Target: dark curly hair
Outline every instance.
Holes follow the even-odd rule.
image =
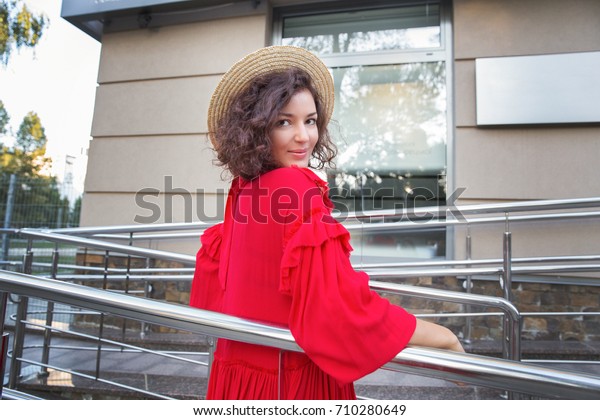
[[[272,156],[270,133],[275,125],[281,109],[285,107],[295,93],[306,89],[311,93],[315,101],[317,116],[318,139],[311,156],[315,162],[314,167],[318,169],[333,165],[332,161],[337,154],[337,150],[330,136],[325,119],[321,117],[323,110],[322,100],[311,82],[310,76],[303,69],[291,68],[287,70],[269,73],[255,78],[247,88],[234,98],[228,111],[218,123],[214,135],[216,142],[217,164],[226,168],[235,176],[251,179],[278,167]]]

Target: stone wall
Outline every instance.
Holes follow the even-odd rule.
[[[438,316],[425,318],[442,324],[450,328],[462,339],[470,338],[471,342],[486,341],[502,341],[502,317],[495,315],[485,315],[486,312],[500,313],[499,309],[472,306],[469,310],[465,305],[428,299],[407,297],[395,295],[383,295],[392,302],[405,308],[410,312],[424,315],[441,314]],[[513,282],[513,297],[512,302],[520,312],[570,312],[595,313],[600,312],[600,287],[526,282]],[[600,315],[587,315],[562,316],[556,315],[540,317],[528,316],[524,318],[522,333],[523,340],[551,341],[600,342]],[[157,281],[149,280],[149,298],[156,299],[183,305],[189,305],[190,281]],[[393,283],[426,287],[451,291],[464,292],[464,279],[453,277],[422,277],[418,278],[388,280]],[[503,297],[503,292],[498,281],[473,280],[472,293],[487,296]],[[106,288],[117,290],[144,290],[146,283],[139,281],[131,281],[126,285],[124,281],[109,281]],[[99,267],[104,267],[104,255],[81,254],[78,262]],[[467,329],[467,318],[446,316],[444,314],[468,312],[483,312],[483,316],[471,317],[470,335]],[[98,323],[98,315],[82,315],[76,319],[79,326],[92,325]],[[127,257],[110,257],[109,268],[127,267]],[[123,320],[106,317],[106,328],[124,328]],[[148,326],[150,331],[160,333],[174,333],[178,331],[159,326]],[[146,267],[146,260],[132,258],[129,263],[131,268]],[[178,264],[157,262],[153,266],[169,268],[182,267]],[[128,321],[124,327],[135,330],[140,328],[141,323]],[[97,281],[92,284],[96,287],[102,287],[102,282]]]
[[[576,312],[591,313],[600,311],[600,287],[524,282],[522,283],[513,283],[513,303],[521,313],[536,312]],[[600,315],[582,315],[564,316],[554,315],[541,317],[526,316],[523,323],[522,334],[523,340],[577,341],[582,342],[600,341]],[[422,299],[391,296],[390,300],[417,314],[465,312],[463,305]],[[502,322],[499,316],[472,317],[471,341],[486,340],[501,340],[502,332]],[[451,277],[426,277],[428,278],[406,279],[394,281],[401,284],[429,287],[460,292],[466,291],[463,287],[464,280]],[[488,296],[503,297],[503,292],[498,281],[473,280],[472,293]],[[460,337],[465,338],[466,326],[466,318],[454,318],[441,316],[434,319],[455,331]],[[499,312],[498,309],[472,307],[471,311]]]

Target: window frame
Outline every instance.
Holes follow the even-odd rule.
[[[409,0],[400,2],[388,0],[352,0],[343,2],[309,3],[286,6],[274,6],[272,10],[272,26],[271,41],[272,45],[282,45],[283,23],[285,18],[325,13],[371,9],[385,8],[433,3],[439,4],[440,18],[440,47],[402,50],[394,50],[354,53],[337,53],[325,55],[320,57],[327,67],[332,68],[339,67],[383,65],[441,61],[445,63],[447,104],[446,109],[446,198],[452,198],[456,190],[455,171],[455,129],[454,60],[453,48],[452,7],[452,0],[427,1]],[[451,258],[455,255],[454,244],[455,230],[451,227],[446,227],[446,258]],[[455,202],[447,202],[447,206],[453,206]]]

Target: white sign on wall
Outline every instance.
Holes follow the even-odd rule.
[[[477,125],[557,124],[572,123],[600,123],[600,52],[590,52],[531,56],[487,58],[476,59],[476,97]]]

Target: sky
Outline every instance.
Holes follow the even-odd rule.
[[[33,11],[42,12],[48,17],[50,22],[39,44],[33,49],[22,49],[13,53],[7,67],[0,66],[0,97],[10,117],[10,127],[15,133],[26,114],[31,111],[38,114],[48,139],[47,155],[51,157],[53,162],[52,174],[62,179],[65,173],[65,161],[67,156],[71,156],[73,172],[73,186],[80,194],[83,190],[83,184],[87,162],[87,150],[89,146],[101,44],[65,20],[60,17],[62,0],[25,0],[25,4]],[[13,139],[9,136],[0,139],[4,144],[10,144]]]

